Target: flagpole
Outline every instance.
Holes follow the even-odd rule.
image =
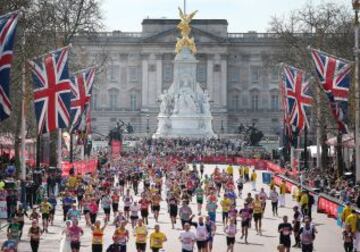
[[[71,130],[70,132],[70,163],[74,162],[73,161],[73,134]]]
[[[316,138],[316,148],[317,152],[316,156],[317,158],[316,162],[317,168],[322,170],[321,150],[320,148],[321,142],[321,137],[320,118],[321,114],[320,101],[320,87],[318,86],[316,86],[316,93],[317,97],[316,99],[318,104],[317,105],[317,109],[316,113],[317,113]]]
[[[354,89],[355,95],[355,128],[354,132],[355,138],[355,164],[356,182],[360,182],[360,148],[359,125],[359,118],[360,120],[359,109],[360,104],[359,97],[359,23],[358,16],[359,6],[360,8],[358,1],[353,1],[353,7],[355,11],[354,35],[355,39],[354,55],[355,61],[355,81],[354,85],[355,91]]]
[[[57,154],[58,154],[57,160],[57,164],[58,168],[60,168],[61,169],[62,155],[61,156],[62,152],[62,130],[60,127],[58,130],[57,150]]]
[[[25,141],[26,135],[25,137],[26,119],[25,112],[26,82],[26,69],[25,48],[26,39],[25,34],[25,29],[24,27],[23,42],[22,40],[23,50],[23,57],[24,61],[22,65],[22,95],[21,116],[21,127],[20,131],[21,139],[21,152],[20,150],[21,156],[20,158],[21,162],[21,179],[25,180],[26,178],[26,170],[25,149]]]

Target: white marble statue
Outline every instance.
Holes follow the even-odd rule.
[[[163,115],[168,115],[168,117],[171,113],[172,106],[171,101],[172,100],[170,95],[169,95],[167,90],[166,89],[160,97],[161,102],[160,107],[160,114]]]

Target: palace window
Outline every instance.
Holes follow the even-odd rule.
[[[118,89],[113,88],[109,90],[109,108],[112,110],[116,110],[118,107],[119,93]]]
[[[131,94],[130,97],[130,110],[132,111],[136,111],[137,109],[137,98],[135,94]]]
[[[173,80],[173,67],[172,63],[168,62],[167,62],[163,64],[163,81],[166,82],[172,82]]]
[[[196,71],[197,77],[197,81],[200,82],[206,82],[207,76],[206,77],[207,73],[207,68],[206,64],[198,64],[197,67],[197,73]]]
[[[229,66],[229,81],[232,82],[239,82],[240,80],[240,67],[231,66],[230,68]]]
[[[240,110],[239,109],[239,95],[233,95],[232,97],[232,101],[231,108],[236,111]]]
[[[259,107],[259,95],[257,94],[252,94],[251,99],[251,107],[252,111],[258,111]]]
[[[113,82],[115,82],[119,80],[120,74],[120,69],[119,65],[110,65],[108,68],[108,79]]]
[[[254,83],[258,83],[260,82],[261,72],[261,67],[257,66],[251,66],[251,82]]]
[[[278,95],[274,94],[272,95],[271,96],[271,110],[273,111],[277,111],[279,110],[279,106]]]
[[[138,72],[137,67],[130,67],[128,68],[129,74],[129,82],[137,82],[138,80]]]

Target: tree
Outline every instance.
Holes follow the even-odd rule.
[[[98,0],[8,0],[0,5],[0,15],[14,10],[23,9],[25,14],[19,19],[17,35],[14,48],[15,54],[11,76],[11,99],[13,106],[13,111],[10,118],[0,124],[0,133],[9,132],[15,136],[15,149],[18,160],[18,153],[21,113],[21,105],[22,97],[26,97],[26,115],[34,115],[30,72],[27,68],[26,75],[26,92],[22,94],[21,69],[26,60],[37,56],[59,47],[67,45],[73,41],[75,36],[80,33],[85,34],[96,32],[102,29],[101,14]],[[34,116],[27,116],[27,130],[28,136],[36,136],[36,124]],[[56,154],[56,138],[54,135],[50,140],[51,145],[49,153]],[[53,166],[56,162],[54,156],[49,159]],[[77,67],[80,64],[76,60],[70,64]],[[22,45],[24,34],[26,38],[24,46]]]
[[[333,3],[322,3],[316,6],[309,1],[303,8],[291,11],[287,17],[272,17],[270,25],[269,31],[275,33],[280,42],[280,48],[274,58],[274,62],[285,62],[296,66],[307,71],[315,76],[314,68],[307,47],[317,48],[343,58],[352,59],[353,40],[352,15],[350,8],[341,4]],[[334,126],[335,122],[329,110],[327,99],[322,91],[319,96],[315,95],[316,100],[313,107],[312,114],[312,126],[320,127],[321,131],[322,150],[322,164],[326,167],[328,163],[326,139],[327,133],[332,132],[337,132]],[[315,77],[312,93],[317,94],[319,86]],[[353,95],[350,98],[350,110],[353,109],[354,92],[349,92]],[[354,124],[352,120],[350,127]],[[319,113],[316,112],[319,107]]]

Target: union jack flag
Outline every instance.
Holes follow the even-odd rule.
[[[31,66],[34,92],[34,100],[36,117],[38,125],[38,134],[49,132],[59,128],[67,128],[70,123],[70,118],[71,84],[68,71],[68,59],[69,47],[64,47],[48,53],[44,56],[35,59],[29,62]]]
[[[81,119],[83,114],[85,114],[90,102],[92,89],[94,81],[95,75],[95,68],[90,68],[81,71],[73,76],[71,78],[71,89],[72,93],[71,104],[71,122],[70,132],[73,132],[74,130],[78,130],[82,120]]]
[[[351,80],[350,75],[351,73],[352,63],[348,61],[334,57],[328,54],[315,49],[311,49],[311,55],[316,67],[316,71],[322,88],[325,92],[328,98],[331,111],[338,125],[339,130],[343,133],[347,133],[348,131],[347,127],[348,113],[348,103],[349,91]]]
[[[6,15],[0,16],[0,121],[8,118],[12,110],[11,102],[9,97],[10,77],[10,73],[11,65],[13,57],[13,48],[15,35],[19,12],[13,12]]]
[[[284,101],[285,122],[289,128],[293,131],[299,132],[305,129],[305,127],[309,128],[309,122],[308,117],[309,111],[312,105],[313,100],[310,93],[310,89],[309,80],[306,76],[305,72],[292,66],[284,65],[283,70],[283,79],[282,77],[283,85],[283,94],[285,98]]]

